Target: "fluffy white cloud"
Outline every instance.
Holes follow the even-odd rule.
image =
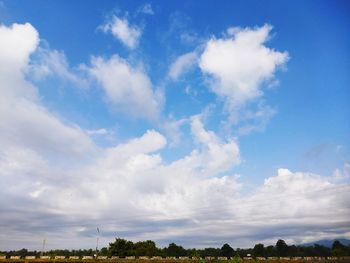
[[[25,74],[28,70],[30,57],[37,48],[39,41],[39,34],[31,24],[14,24],[10,27],[0,26],[0,135],[0,186],[2,190],[0,194],[1,220],[1,227],[9,225],[13,221],[20,220],[21,216],[34,211],[46,214],[52,213],[49,206],[44,209],[37,209],[45,201],[40,199],[41,194],[52,189],[52,185],[66,184],[70,181],[61,180],[65,173],[65,169],[85,160],[96,152],[96,147],[82,129],[75,125],[69,125],[58,118],[41,105],[36,87],[26,80]],[[9,228],[9,231],[1,234],[2,240],[8,240],[11,235],[17,231]],[[28,220],[22,229],[30,228]],[[14,239],[15,244],[19,242],[18,235]],[[23,234],[24,240],[27,234]]]
[[[27,70],[30,56],[36,49],[39,42],[39,36],[34,27],[28,24],[15,24],[9,27],[0,26],[0,38],[3,42],[0,46],[0,162],[1,169],[0,176],[0,186],[5,189],[0,199],[5,202],[10,196],[18,209],[22,207],[26,208],[28,204],[25,200],[28,193],[35,199],[40,193],[38,188],[42,187],[42,180],[52,179],[52,184],[59,180],[59,176],[53,163],[58,166],[61,162],[69,163],[71,157],[77,162],[92,154],[96,151],[96,147],[82,129],[75,125],[69,125],[58,118],[41,105],[36,87],[27,81],[24,74]],[[2,208],[6,206],[1,204]]]
[[[126,46],[131,49],[135,49],[138,44],[142,33],[141,29],[136,26],[130,25],[127,19],[125,18],[120,18],[114,15],[113,15],[110,21],[101,27],[102,31],[106,33],[111,33],[114,37],[120,41]]]
[[[24,24],[13,24],[10,28],[0,24],[0,37],[1,41],[0,52],[0,84],[2,96],[0,96],[0,107],[5,105],[7,102],[7,98],[13,97],[17,95],[30,98],[36,98],[36,90],[30,86],[30,84],[25,81],[22,73],[25,69],[29,60],[29,56],[36,48],[39,42],[38,33],[29,23]]]
[[[221,172],[229,170],[232,166],[240,163],[239,148],[235,140],[231,140],[226,143],[221,142],[214,132],[205,130],[199,116],[192,117],[191,129],[194,136],[197,141],[204,146],[206,150],[204,154],[201,155],[202,162],[210,172],[209,174],[214,175]]]
[[[223,98],[229,111],[235,110],[243,106],[247,103],[261,96],[263,93],[261,84],[272,79],[277,68],[285,64],[288,59],[288,52],[279,52],[265,46],[265,42],[269,39],[269,33],[272,28],[270,25],[265,25],[259,28],[230,28],[228,31],[228,37],[222,38],[213,38],[208,41],[200,58],[199,65],[202,71],[212,77],[211,89],[219,96]]]
[[[256,242],[274,242],[281,237],[290,242],[306,242],[321,238],[344,236],[344,228],[348,227],[348,216],[347,201],[349,197],[349,185],[333,183],[333,176],[327,177],[301,172],[294,173],[286,169],[279,169],[276,176],[269,177],[251,193],[242,194],[242,184],[237,176],[218,176],[218,171],[228,171],[239,162],[238,147],[233,141],[221,142],[215,133],[205,130],[199,116],[194,116],[191,121],[191,127],[194,138],[202,147],[181,158],[170,163],[164,162],[159,152],[166,146],[166,139],[158,132],[150,130],[140,137],[107,149],[93,162],[65,171],[64,179],[60,178],[65,184],[45,179],[46,173],[53,173],[39,157],[27,158],[28,153],[9,153],[0,165],[2,174],[12,168],[12,174],[22,183],[1,193],[2,209],[7,208],[6,200],[20,198],[30,205],[32,211],[26,211],[21,205],[16,208],[20,216],[25,210],[27,216],[31,218],[32,213],[40,214],[42,218],[34,220],[42,227],[30,225],[37,230],[35,234],[28,230],[28,238],[39,237],[45,233],[50,236],[51,242],[62,248],[63,235],[70,238],[72,246],[88,245],[96,225],[102,230],[101,242],[108,242],[116,235],[136,239],[154,239],[162,245],[174,240],[184,245],[199,246],[222,245],[223,240],[235,246],[250,246]],[[29,226],[11,216],[12,223],[18,221],[17,227],[23,238],[23,229]],[[5,232],[17,236],[19,231],[11,227]],[[13,165],[13,159],[27,160],[19,166]],[[4,218],[1,223],[6,224],[10,218]],[[3,178],[0,182],[5,186],[6,182]],[[25,178],[29,175],[37,180]],[[37,173],[40,166],[41,174]],[[55,215],[54,220],[50,215]]]
[[[197,53],[195,52],[190,52],[180,56],[171,64],[169,69],[169,73],[168,73],[170,77],[171,78],[175,80],[177,79],[187,71],[193,66],[197,63]]]
[[[1,82],[0,111],[0,142],[3,146],[3,152],[5,149],[4,145],[12,143],[22,146],[53,153],[68,154],[78,154],[93,150],[94,147],[91,141],[80,128],[72,125],[67,125],[45,109],[40,103],[36,88],[26,81],[24,73],[28,69],[29,55],[34,52],[39,42],[39,36],[37,32],[29,23],[23,25],[15,24],[10,27],[0,26],[0,37],[4,44],[0,46],[0,78]]]
[[[9,27],[3,26],[5,25],[0,25],[0,34],[2,42],[0,52],[1,62],[1,73],[12,71],[18,71],[28,64],[29,56],[36,48],[39,42],[38,33],[34,27],[31,24],[27,23],[25,24],[14,24]],[[13,52],[14,49],[17,52]]]
[[[132,67],[127,61],[114,54],[110,59],[106,60],[100,57],[94,57],[91,62],[91,66],[88,71],[101,85],[101,86],[105,91],[109,100],[116,106],[115,109],[119,111],[123,111],[137,117],[153,119],[157,116],[162,105],[163,98],[161,92],[152,90],[152,84],[149,78],[142,69]]]

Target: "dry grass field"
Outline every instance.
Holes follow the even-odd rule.
[[[350,259],[338,259],[328,260],[324,259],[322,260],[308,260],[304,259],[296,260],[260,260],[262,261],[252,259],[250,260],[243,260],[239,261],[233,260],[219,260],[215,259],[211,260],[203,260],[205,259],[198,260],[194,260],[188,259],[190,260],[172,259],[156,259],[158,260],[150,259],[127,259],[119,258],[121,259],[95,260],[52,260],[41,260],[43,259],[27,260],[23,259],[17,260],[9,260],[11,259],[0,260],[1,263],[152,263],[164,263],[162,262],[171,263],[195,263],[193,262],[204,263],[208,262],[217,263],[239,263],[237,262],[246,263],[255,263],[259,262],[264,263],[288,263],[286,262],[295,263],[327,263],[335,262],[340,263],[350,263]]]

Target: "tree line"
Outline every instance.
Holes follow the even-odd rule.
[[[284,240],[278,240],[275,245],[265,246],[262,244],[256,244],[253,248],[243,249],[238,248],[234,249],[229,244],[225,244],[220,248],[214,248],[212,247],[201,249],[192,248],[188,249],[174,243],[169,244],[166,248],[158,248],[153,240],[134,242],[121,238],[116,238],[114,242],[109,243],[109,247],[104,247],[98,251],[91,249],[67,250],[52,250],[43,252],[39,251],[29,251],[25,249],[14,251],[0,251],[0,254],[8,256],[38,256],[42,255],[49,256],[80,256],[94,256],[96,253],[100,256],[117,256],[121,257],[132,256],[141,256],[184,257],[231,257],[238,256],[245,257],[249,254],[254,257],[282,257],[286,256],[293,257],[304,257],[311,256],[315,257],[342,256],[350,256],[350,245],[344,245],[338,240],[334,241],[332,247],[328,247],[316,244],[312,246],[292,245],[287,245]]]

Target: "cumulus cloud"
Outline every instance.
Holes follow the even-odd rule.
[[[197,53],[195,52],[188,52],[190,53],[186,53],[176,58],[176,60],[171,64],[169,69],[169,73],[168,73],[171,79],[176,80],[187,71],[196,64],[197,60]]]
[[[39,203],[30,201],[37,199],[42,191],[49,188],[50,184],[59,183],[62,170],[58,174],[55,166],[64,162],[69,165],[71,157],[76,162],[82,161],[89,155],[96,151],[96,147],[82,129],[75,125],[69,125],[51,113],[41,104],[36,87],[26,80],[25,75],[29,64],[30,56],[37,48],[39,41],[39,34],[31,24],[14,24],[9,27],[0,25],[0,38],[3,42],[0,46],[0,156],[0,186],[5,190],[1,192],[1,221],[8,224],[11,220],[12,216],[20,210],[23,215],[31,206],[32,210]]]
[[[7,98],[13,97],[19,95],[30,98],[36,98],[36,90],[30,86],[30,84],[26,82],[22,74],[23,71],[27,65],[29,60],[29,56],[36,48],[39,42],[38,33],[29,23],[24,24],[13,24],[10,28],[0,24],[0,34],[2,42],[0,50],[0,79],[2,95],[0,98],[0,105],[5,105],[7,102]],[[16,50],[16,52],[12,51]]]
[[[276,51],[264,45],[269,39],[269,34],[272,28],[270,25],[265,25],[257,28],[228,28],[228,37],[220,38],[213,38],[208,41],[200,58],[199,63],[201,70],[211,78],[211,90],[220,97],[224,99],[228,111],[236,110],[241,107],[257,98],[261,97],[263,93],[262,86],[264,82],[273,80],[276,70],[287,62],[289,53]]]
[[[30,218],[33,212],[46,215],[36,221],[42,227],[31,233],[32,237],[47,233],[55,244],[68,235],[72,246],[88,245],[96,225],[102,229],[102,241],[108,242],[116,235],[134,239],[154,239],[162,246],[173,240],[187,246],[218,246],[227,241],[234,246],[250,246],[257,242],[274,243],[279,237],[291,242],[307,242],[327,237],[341,237],[349,226],[349,212],[347,202],[349,195],[349,185],[334,183],[332,176],[324,177],[315,174],[302,172],[293,172],[287,169],[278,169],[277,174],[265,179],[264,183],[249,194],[241,192],[243,185],[237,176],[232,175],[218,176],[218,171],[230,171],[230,167],[239,164],[239,156],[235,145],[231,142],[221,142],[215,133],[205,130],[199,116],[194,116],[191,122],[193,137],[203,146],[187,155],[170,163],[164,162],[159,151],[163,149],[167,142],[164,136],[152,129],[140,137],[107,149],[92,163],[66,171],[65,180],[69,178],[70,183],[62,187],[49,181],[34,183],[24,179],[18,188],[11,188],[1,194],[5,203],[10,196],[30,200],[33,211],[25,211]],[[35,167],[40,166],[44,175],[47,171],[43,162],[34,158],[16,171],[13,176],[19,177],[18,170],[35,172]],[[26,226],[20,220],[16,228],[10,227],[6,230],[16,234]],[[2,164],[1,172],[10,169]],[[217,149],[219,153],[213,154],[213,144]],[[4,202],[2,209],[9,209]],[[24,209],[19,205],[17,213]],[[54,224],[58,229],[50,227]],[[2,224],[9,222],[1,220]]]
[[[142,31],[139,27],[135,26],[129,24],[129,21],[125,18],[121,18],[114,15],[113,15],[110,21],[109,21],[101,27],[102,31],[106,33],[111,33],[114,37],[120,41],[127,47],[130,49],[132,49],[136,48],[139,42],[140,36],[141,38]]]
[[[162,95],[160,91],[154,91],[152,88],[152,84],[149,78],[143,70],[132,66],[128,62],[117,55],[113,55],[110,59],[106,59],[99,57],[93,57],[91,61],[91,67],[86,70],[98,81],[105,92],[109,101],[111,101],[115,106],[115,110],[126,112],[136,117],[147,118],[152,119],[156,118],[162,105]]]
[[[15,143],[22,146],[41,150],[45,149],[49,152],[56,152],[78,154],[94,148],[91,141],[79,127],[72,125],[68,125],[56,117],[40,104],[37,88],[27,81],[24,73],[28,67],[29,57],[31,53],[35,50],[39,42],[39,36],[36,30],[29,23],[21,25],[16,23],[10,27],[0,26],[0,35],[3,44],[0,48],[0,77],[1,83],[0,112],[1,144]]]

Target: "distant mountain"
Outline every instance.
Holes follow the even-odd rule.
[[[328,247],[332,247],[333,242],[336,240],[340,241],[343,245],[347,246],[350,245],[350,240],[348,239],[335,239],[331,240],[321,240],[308,243],[300,244],[303,246],[314,246],[312,245],[316,244]]]

